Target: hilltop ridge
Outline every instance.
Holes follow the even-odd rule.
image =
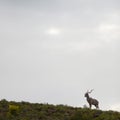
[[[0,120],[120,120],[120,113],[115,111],[108,111],[96,110],[92,110],[88,108],[80,108],[64,105],[54,105],[50,104],[36,103],[32,103],[21,101],[23,102],[8,101],[4,99],[0,101]]]

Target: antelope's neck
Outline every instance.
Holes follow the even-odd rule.
[[[89,98],[89,94],[87,97],[87,100],[89,100],[90,96]]]

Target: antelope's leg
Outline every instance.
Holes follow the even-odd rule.
[[[92,105],[90,104],[89,105],[91,110]]]

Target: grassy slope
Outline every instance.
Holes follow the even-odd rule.
[[[120,112],[110,111],[92,110],[84,108],[76,108],[68,106],[62,105],[57,105],[43,104],[23,102],[9,102],[5,100],[1,100],[0,103],[0,120],[120,120]]]

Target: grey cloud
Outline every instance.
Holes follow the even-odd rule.
[[[88,89],[94,88],[95,90],[93,96],[98,97],[101,103],[102,108],[107,108],[107,103],[111,104],[119,103],[120,97],[118,96],[119,86],[119,74],[120,64],[119,66],[120,57],[119,53],[120,49],[119,35],[120,29],[120,15],[119,0],[106,0],[102,1],[90,0],[59,0],[61,1],[53,0],[40,0],[18,1],[14,0],[10,1],[6,0],[2,1],[2,0],[0,2],[0,27],[0,57],[1,55],[0,64],[0,81],[1,79],[0,92],[1,98],[20,100],[28,100],[34,102],[46,102],[56,104],[68,104],[77,106],[81,106],[85,104],[85,100],[83,97],[84,92]],[[46,34],[46,32],[52,28],[56,28],[62,31],[58,35],[54,35]],[[74,100],[70,99],[74,98]]]

